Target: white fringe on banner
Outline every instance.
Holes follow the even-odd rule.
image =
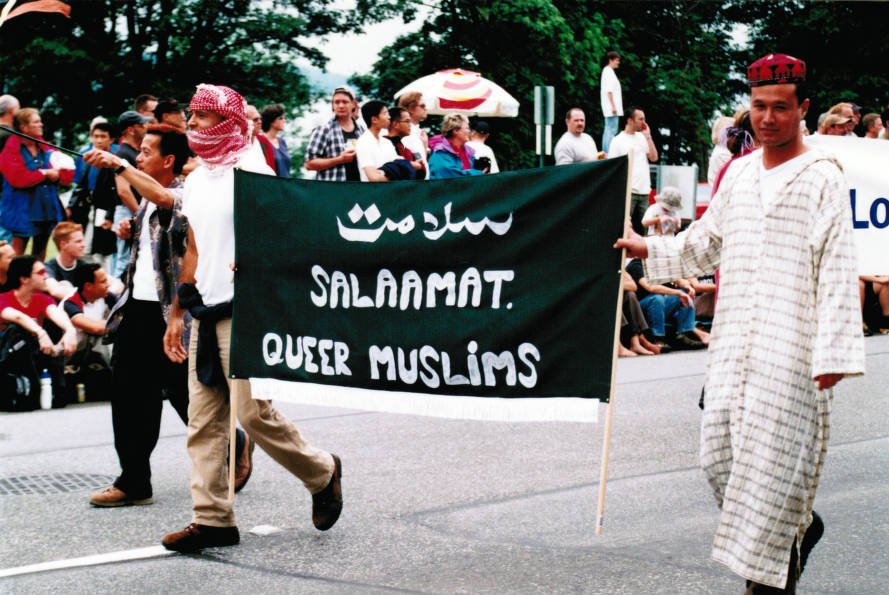
[[[472,420],[518,422],[546,422],[551,421],[596,423],[598,415],[599,401],[595,399],[566,397],[526,398],[504,398],[459,396],[387,391],[297,382],[290,382],[265,378],[249,378],[253,398],[285,401],[293,403],[435,417]]]

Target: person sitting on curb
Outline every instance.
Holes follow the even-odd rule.
[[[676,332],[671,345],[677,349],[702,349],[706,345],[695,335],[695,315],[693,290],[676,288],[665,285],[651,283],[646,279],[641,259],[636,258],[630,261],[625,268],[638,286],[637,295],[650,327],[646,337],[654,345],[666,345],[666,319],[672,319],[676,326]]]

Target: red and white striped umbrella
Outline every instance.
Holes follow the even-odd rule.
[[[501,87],[476,72],[456,68],[439,71],[411,82],[395,94],[395,99],[407,92],[421,92],[426,102],[428,113],[438,115],[455,112],[470,116],[493,117],[514,117],[518,116],[519,102]]]

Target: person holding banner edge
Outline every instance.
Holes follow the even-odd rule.
[[[864,374],[864,353],[857,288],[857,274],[846,180],[835,158],[803,144],[799,124],[807,110],[805,61],[783,54],[769,54],[747,67],[751,91],[751,123],[763,148],[733,162],[704,216],[675,237],[641,237],[630,232],[613,246],[635,257],[647,258],[646,269],[650,278],[668,280],[700,274],[721,268],[720,299],[714,320],[701,435],[701,462],[722,511],[711,556],[747,580],[747,593],[793,593],[810,552],[824,531],[824,524],[812,508],[829,436],[832,387],[845,377]]]
[[[340,457],[310,446],[295,427],[275,410],[270,401],[253,399],[247,379],[228,379],[234,252],[234,167],[273,175],[267,164],[250,149],[244,97],[229,87],[201,84],[190,102],[188,142],[201,164],[185,181],[183,212],[189,221],[189,237],[180,280],[189,286],[179,288],[179,304],[194,316],[188,352],[182,347],[182,309],[172,312],[164,339],[165,353],[174,361],[189,359],[188,453],[192,461],[193,522],[184,529],[167,535],[161,542],[167,549],[190,553],[204,548],[235,545],[241,540],[235,521],[225,465],[225,451],[228,440],[229,397],[245,430],[273,459],[299,478],[313,497],[312,523],[318,530],[327,530],[337,522],[342,508]]]

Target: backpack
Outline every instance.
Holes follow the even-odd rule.
[[[84,393],[85,400],[90,402],[99,401],[111,401],[112,371],[101,354],[93,350],[91,343],[87,349],[79,353],[64,366],[64,381],[67,403],[79,402],[78,385],[82,385]]]
[[[39,347],[31,334],[15,324],[9,324],[5,330],[0,332],[0,411],[31,411],[40,408],[39,398],[40,390],[39,377],[33,357]]]

